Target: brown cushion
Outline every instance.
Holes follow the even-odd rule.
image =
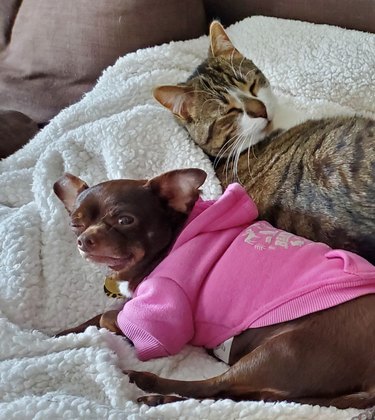
[[[36,134],[39,129],[37,124],[32,120],[30,118],[19,112],[13,111],[0,111],[0,159],[7,157],[21,147]]]
[[[9,40],[12,27],[20,5],[22,0],[1,0],[0,3],[0,52],[7,44]]]
[[[375,32],[375,0],[278,0],[204,0],[208,20],[215,18],[219,18],[223,24],[228,25],[249,16],[256,15],[260,15],[299,20],[323,24],[329,24],[346,28],[370,32]]]
[[[23,0],[14,23],[10,42],[0,56],[0,109],[14,109],[22,112],[38,122],[46,122],[63,108],[79,100],[84,92],[90,90],[104,68],[114,63],[118,57],[137,49],[170,41],[193,38],[204,33],[206,24],[202,0],[27,0]]]

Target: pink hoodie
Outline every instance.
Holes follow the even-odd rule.
[[[337,305],[363,295],[375,293],[375,267],[359,256],[344,250],[333,250],[323,243],[317,243],[274,228],[265,221],[255,221],[258,215],[256,206],[239,184],[232,184],[217,201],[197,201],[184,229],[179,236],[169,254],[137,288],[133,297],[118,315],[118,324],[124,334],[133,342],[140,360],[176,354],[187,344],[212,348],[247,329],[275,324],[290,320]]]

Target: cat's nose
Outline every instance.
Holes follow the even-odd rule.
[[[245,108],[247,114],[252,118],[262,118],[267,119],[268,117],[266,108],[264,104],[260,101],[256,99],[251,99],[246,101]]]

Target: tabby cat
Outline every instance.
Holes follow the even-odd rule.
[[[195,71],[184,84],[155,87],[154,96],[164,106],[171,110],[193,139],[215,162],[217,176],[225,187],[231,181],[238,181],[245,187],[258,206],[260,217],[277,227],[313,240],[327,243],[334,248],[341,248],[356,252],[375,264],[375,120],[359,117],[337,117],[308,121],[281,131],[275,120],[275,100],[268,81],[254,63],[242,55],[233,45],[219,22],[212,22],[210,30],[211,46],[208,57]]]

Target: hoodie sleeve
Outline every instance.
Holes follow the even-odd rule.
[[[171,279],[158,277],[145,280],[138,286],[136,296],[125,304],[124,308],[118,315],[117,322],[124,335],[133,342],[139,359],[143,361],[154,358],[176,354],[193,338],[194,332],[193,318],[190,303],[182,289]]]

